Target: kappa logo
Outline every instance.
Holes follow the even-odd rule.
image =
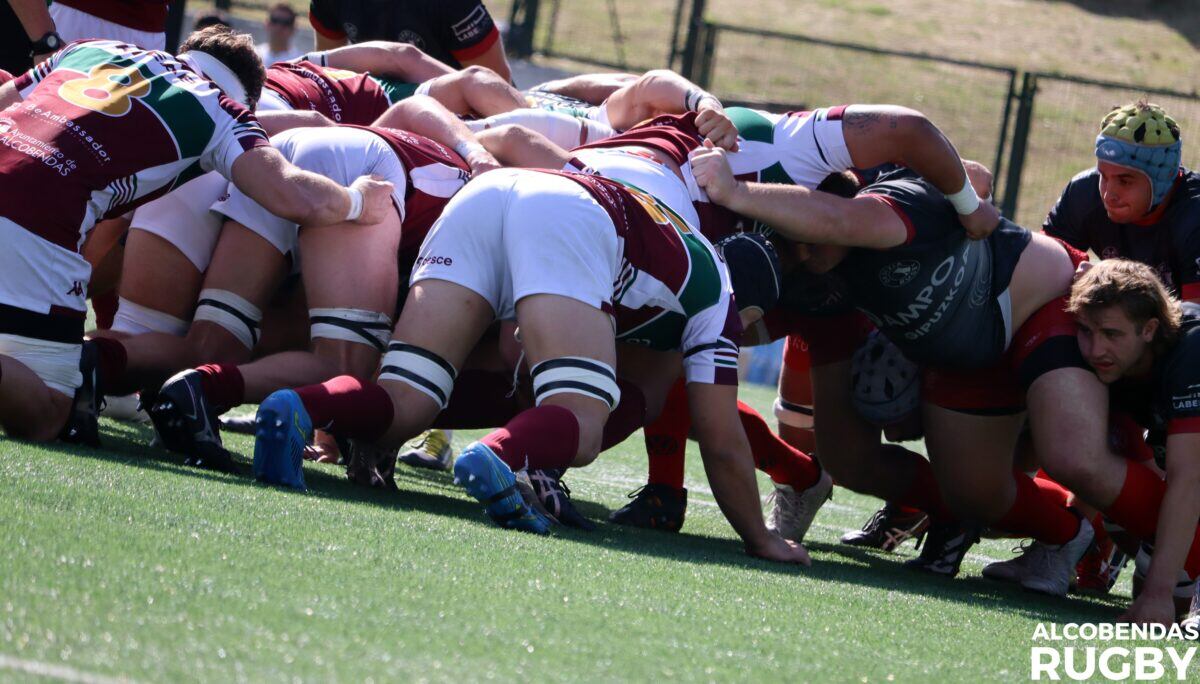
[[[885,287],[898,288],[910,283],[920,272],[921,268],[920,262],[913,260],[905,260],[888,264],[880,270],[878,276],[880,281]]]

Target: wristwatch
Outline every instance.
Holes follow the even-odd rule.
[[[36,41],[32,43],[30,54],[31,56],[57,52],[63,45],[63,39],[54,31],[49,31]]]

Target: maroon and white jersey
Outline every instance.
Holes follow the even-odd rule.
[[[407,131],[378,127],[354,127],[370,131],[387,142],[405,168],[408,178],[402,210],[402,235],[400,247],[400,259],[402,263],[410,263],[416,260],[418,250],[434,222],[441,214],[448,200],[461,189],[471,177],[469,167],[459,155],[433,140]]]
[[[361,125],[369,125],[385,112],[391,104],[413,94],[417,85],[350,71],[321,66],[308,61],[276,63],[267,68],[264,87],[278,95],[293,109],[317,111],[334,122]]]
[[[618,340],[659,350],[683,352],[686,381],[716,384],[737,384],[738,343],[743,328],[734,303],[727,269],[710,243],[665,205],[648,194],[611,179],[588,174],[566,173],[560,174],[582,185],[611,218],[622,249],[622,271],[614,287],[613,304]]]
[[[120,216],[206,171],[214,170],[229,178],[234,161],[245,152],[268,142],[255,117],[180,59],[113,41],[82,41],[71,44],[15,81],[23,100],[0,112],[0,237],[9,253],[21,253],[22,264],[37,264],[43,273],[35,283],[7,277],[0,290],[0,303],[45,313],[53,305],[85,310],[83,291],[91,269],[78,253],[87,234],[98,220]]]

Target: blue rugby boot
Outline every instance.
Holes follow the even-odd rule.
[[[255,421],[256,425],[253,469],[255,477],[260,481],[292,487],[303,491],[307,490],[303,474],[303,454],[306,446],[312,442],[313,430],[311,420],[297,393],[291,390],[280,390],[269,395],[259,407]]]
[[[455,483],[463,486],[470,495],[484,504],[486,513],[502,527],[542,534],[548,533],[552,523],[547,517],[527,505],[518,488],[514,472],[490,448],[480,442],[473,442],[462,451],[454,466]]]

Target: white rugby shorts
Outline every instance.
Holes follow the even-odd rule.
[[[619,276],[622,261],[621,248],[610,216],[581,185],[564,177],[522,169],[500,169],[476,177],[451,199],[423,243],[410,280],[413,285],[424,280],[446,280],[470,289],[488,301],[499,319],[516,319],[515,304],[525,297],[537,294],[552,294],[568,297],[611,313],[614,284]]]
[[[404,167],[386,141],[367,130],[339,127],[290,129],[272,137],[271,142],[287,159],[300,168],[326,177],[346,187],[360,176],[375,175],[394,184],[393,200],[402,220],[407,179]],[[227,198],[212,205],[213,210],[243,225],[266,240],[283,254],[292,256],[293,270],[297,270],[300,259],[298,248],[299,224],[271,214],[231,184]]]
[[[84,379],[80,370],[81,343],[67,343],[43,340],[11,334],[0,334],[0,354],[13,358],[29,368],[50,388],[72,398]]]
[[[225,178],[216,172],[209,172],[191,180],[163,196],[136,209],[130,225],[131,229],[141,230],[159,236],[178,249],[202,273],[208,268],[218,239],[223,221],[220,215],[211,210],[212,205],[220,200],[226,193],[229,185]]]

